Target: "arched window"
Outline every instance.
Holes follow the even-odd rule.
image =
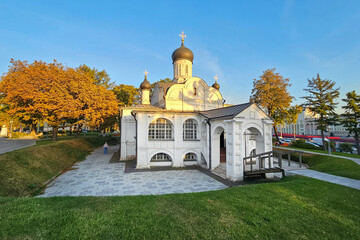
[[[254,149],[250,152],[250,156],[255,156],[256,154],[256,149]]]
[[[197,159],[197,155],[194,153],[187,153],[184,158],[184,161],[196,161]]]
[[[183,125],[183,139],[186,140],[196,140],[197,138],[197,125],[196,121],[192,119],[187,119]]]
[[[151,159],[151,161],[156,161],[161,162],[168,161],[172,161],[171,157],[168,154],[164,153],[158,153],[154,155]]]
[[[171,122],[165,119],[160,118],[150,123],[149,127],[148,138],[150,140],[172,140],[173,138],[172,130],[172,126]]]

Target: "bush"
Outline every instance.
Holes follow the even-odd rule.
[[[339,146],[340,150],[343,152],[348,152],[352,153],[352,149],[353,147],[351,143],[343,142],[345,143],[341,143]]]
[[[293,147],[301,148],[310,149],[315,149],[313,150],[319,149],[319,148],[311,144],[306,143],[305,140],[301,139],[294,141],[291,143],[292,148]]]

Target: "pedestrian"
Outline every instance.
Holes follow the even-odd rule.
[[[106,141],[103,147],[104,149],[104,154],[107,154],[107,149],[108,151],[109,145],[107,143]]]

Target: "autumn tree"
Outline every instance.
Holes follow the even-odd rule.
[[[84,72],[90,76],[93,80],[96,85],[99,85],[104,87],[109,90],[113,88],[115,84],[115,83],[110,81],[111,79],[109,75],[105,70],[99,71],[99,70],[95,68],[91,68],[88,66],[84,64],[78,67],[78,69]]]
[[[317,123],[317,129],[321,131],[322,140],[323,144],[325,142],[324,132],[328,132],[328,126],[334,125],[338,122],[337,115],[335,112],[335,108],[337,104],[335,101],[339,96],[339,88],[334,89],[335,83],[334,81],[325,79],[321,79],[318,73],[316,78],[308,79],[308,86],[304,90],[310,95],[303,97],[306,101],[304,105],[310,108],[308,109],[319,116],[313,121]],[[323,150],[327,150],[325,144],[323,145]]]
[[[341,99],[345,102],[346,105],[342,107],[345,111],[343,115],[342,116],[342,121],[341,121],[346,129],[348,130],[350,134],[354,134],[358,154],[360,155],[360,148],[359,144],[360,132],[360,95],[356,94],[355,89],[354,91],[348,92],[345,99]]]
[[[294,139],[296,138],[295,129],[295,125],[298,119],[299,114],[302,112],[302,107],[298,105],[294,105],[296,106],[291,106],[287,111],[287,113],[286,120],[285,120],[287,124],[292,124],[293,126]]]
[[[138,102],[139,102],[140,96],[140,90],[132,85],[128,85],[122,84],[116,86],[112,89],[117,99],[119,107],[120,106],[130,106]]]
[[[291,103],[293,98],[288,91],[288,89],[291,85],[288,78],[283,78],[279,73],[275,73],[275,68],[273,69],[269,69],[263,72],[259,79],[254,79],[253,84],[252,94],[251,98],[264,109],[273,120],[274,122],[274,131],[278,142],[279,140],[277,129],[276,125],[283,123],[287,114],[287,110]]]
[[[87,122],[91,125],[100,124],[107,115],[115,114],[117,110],[115,96],[103,86],[94,85],[94,80],[86,73],[82,70],[65,67],[60,63],[56,62],[48,63],[41,61],[36,61],[30,65],[25,61],[14,61],[12,58],[11,65],[7,73],[2,78],[0,84],[0,91],[4,97],[3,98],[4,103],[9,105],[8,114],[19,118],[21,122],[29,122],[33,126],[45,120],[53,129],[53,140],[57,140],[57,133],[59,126],[71,121],[78,123]]]

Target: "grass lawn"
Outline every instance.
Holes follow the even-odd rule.
[[[0,198],[0,239],[7,239],[360,239],[360,191],[353,189],[304,177],[288,177],[281,181],[269,183],[235,187],[218,191],[200,193],[151,196],[105,197],[65,197],[43,198],[26,198],[4,197]]]
[[[102,138],[88,137],[90,138],[84,138],[60,140],[54,143],[50,140],[38,141],[36,145],[22,149],[2,154],[0,154],[0,196],[28,196],[34,193],[35,190],[41,186],[48,180],[69,167],[74,163],[83,160],[95,147],[103,145],[105,140],[106,139]]]
[[[302,162],[307,164],[310,169],[326,173],[344,177],[360,180],[360,165],[350,160],[333,156],[317,155],[316,154],[304,153],[302,156]],[[291,160],[298,161],[298,154],[291,154]],[[287,159],[287,155],[284,155],[283,158]]]
[[[343,156],[353,158],[359,158],[360,160],[360,155],[347,153],[339,152],[332,152],[332,156],[333,155]],[[312,149],[308,149],[293,147],[285,147],[288,148],[298,150],[308,151],[318,153],[323,153],[328,154],[328,151],[318,150]],[[284,147],[283,145],[282,147]]]

